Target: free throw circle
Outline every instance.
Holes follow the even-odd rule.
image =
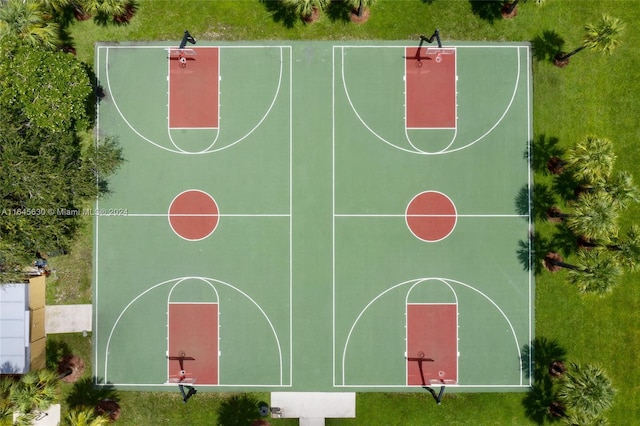
[[[405,215],[406,224],[414,236],[422,241],[431,242],[437,242],[449,236],[455,227],[457,220],[457,214],[455,206],[450,198],[438,191],[425,191],[415,196],[408,204]]]
[[[172,201],[169,208],[168,217],[171,228],[177,235],[186,240],[193,241],[198,241],[206,238],[213,233],[217,226],[219,219],[219,209],[213,197],[204,191],[194,189],[190,189],[178,194]]]

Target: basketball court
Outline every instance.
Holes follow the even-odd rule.
[[[168,44],[99,44],[96,49],[96,75],[105,95],[98,104],[98,135],[118,137],[127,161],[110,181],[111,194],[98,202],[94,236],[94,374],[97,384],[129,389],[177,391],[176,383],[194,384],[204,391],[350,392],[363,391],[419,391],[444,384],[451,391],[527,391],[531,382],[527,345],[534,339],[534,284],[528,235],[532,232],[530,155],[531,125],[530,47],[525,44],[448,43],[441,49],[409,42],[313,42],[199,43],[181,51]]]

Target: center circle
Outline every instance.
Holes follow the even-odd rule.
[[[168,215],[169,223],[172,229],[177,235],[186,240],[193,241],[198,241],[206,238],[213,233],[218,224],[219,218],[219,210],[215,201],[212,196],[205,192],[200,190],[190,189],[178,194],[172,201],[170,205]]]
[[[450,198],[441,192],[435,191],[426,191],[416,195],[408,204],[405,215],[407,226],[415,237],[423,241],[430,242],[437,242],[449,236],[455,227],[457,220],[457,212],[455,206]]]

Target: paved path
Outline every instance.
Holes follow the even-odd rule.
[[[92,331],[92,305],[87,304],[83,305],[49,305],[45,307],[45,330],[46,334],[64,333],[68,333],[88,331]]]

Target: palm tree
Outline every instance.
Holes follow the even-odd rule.
[[[558,392],[558,399],[566,406],[569,417],[574,416],[589,419],[595,419],[601,416],[606,410],[612,406],[616,392],[610,380],[602,369],[597,366],[588,364],[584,366],[572,363],[570,368],[567,372]],[[588,422],[582,424],[592,424]]]
[[[58,40],[58,24],[46,21],[46,12],[41,8],[40,3],[34,0],[10,0],[0,8],[0,39],[7,37],[15,37],[24,41],[33,46],[44,46],[54,48]]]
[[[503,5],[501,12],[503,18],[508,19],[515,17],[517,14],[517,7],[520,0],[515,0],[512,2],[508,2]],[[535,0],[536,4],[539,5],[543,4],[546,0]]]
[[[630,202],[636,202],[640,201],[640,192],[633,182],[633,178],[631,174],[625,171],[622,171],[617,174],[612,181],[605,183],[604,189],[611,195],[618,208],[623,209],[627,208]]]
[[[228,425],[247,425],[260,417],[258,405],[258,401],[254,397],[249,394],[241,394],[239,395],[233,395],[227,399],[223,400],[220,405],[218,411],[218,420],[219,424]]]
[[[95,21],[101,24],[105,24],[111,21],[118,23],[127,23],[133,16],[138,8],[135,0],[81,0],[83,10],[90,15],[93,15]]]
[[[125,13],[125,2],[121,0],[82,0],[83,9],[88,13],[95,16],[102,15],[102,16],[111,17]]]
[[[13,408],[9,398],[12,388],[14,384],[14,380],[8,376],[0,376],[0,425],[5,424],[12,418],[13,412]]]
[[[330,0],[283,0],[283,4],[288,7],[292,9],[295,13],[299,14],[305,22],[310,23],[316,20],[319,14],[319,11],[326,7],[329,1]]]
[[[72,0],[40,0],[41,4],[45,11],[47,11],[54,15],[62,13],[66,8],[72,5]]]
[[[585,27],[585,33],[582,45],[568,53],[559,53],[554,60],[554,64],[560,67],[566,66],[572,56],[586,48],[593,50],[597,50],[610,55],[620,43],[620,36],[624,33],[625,25],[621,20],[605,14],[601,16],[600,21],[596,24],[587,24]]]
[[[568,151],[566,165],[571,171],[576,180],[589,186],[599,185],[603,185],[611,176],[616,158],[613,145],[610,140],[589,135],[581,142],[576,144],[574,148]]]
[[[570,283],[576,286],[580,294],[593,294],[603,296],[610,292],[617,282],[617,278],[622,274],[621,268],[615,256],[613,256],[605,250],[599,249],[581,250],[578,253],[578,265],[580,265],[580,269],[569,269],[567,277]]]
[[[587,415],[580,413],[572,413],[568,415],[565,414],[563,418],[562,417],[562,422],[568,425],[573,426],[581,426],[585,425],[594,426],[606,426],[609,424],[605,416],[590,417]]]
[[[640,228],[636,225],[632,225],[627,232],[626,239],[613,242],[611,242],[604,247],[609,250],[612,251],[614,256],[621,265],[626,267],[632,271],[636,271],[640,262]]]
[[[557,268],[564,268],[568,269],[568,278],[569,282],[577,286],[579,292],[583,294],[593,294],[604,295],[611,291],[612,287],[617,283],[617,278],[621,275],[622,271],[615,257],[603,249],[597,248],[590,250],[580,250],[578,253],[576,264],[565,263],[562,258],[556,253],[548,253],[545,257],[544,262],[548,269]]]
[[[598,190],[591,192],[585,192],[580,195],[574,206],[573,212],[566,218],[566,226],[577,235],[589,241],[594,240],[607,241],[618,233],[618,226],[617,222],[619,211],[612,197],[609,193],[602,190]]]
[[[347,0],[350,5],[355,8],[355,14],[358,20],[363,20],[366,18],[365,14],[371,6],[373,6],[376,0]]]
[[[521,0],[515,0],[512,2],[508,2],[503,5],[501,13],[503,18],[508,19],[513,17],[518,14],[517,13],[517,6],[520,1]]]
[[[109,418],[101,415],[97,415],[93,409],[89,408],[83,408],[79,409],[74,409],[70,410],[64,420],[63,424],[71,426],[107,426],[110,422]]]
[[[20,381],[13,386],[10,396],[10,400],[16,410],[24,414],[28,414],[34,411],[45,411],[57,399],[59,386],[57,373],[47,369],[43,369],[29,372],[21,377]]]

